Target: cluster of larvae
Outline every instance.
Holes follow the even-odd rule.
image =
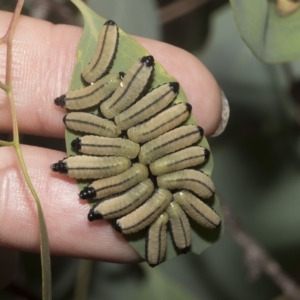
[[[190,116],[192,107],[187,103],[172,104],[179,90],[179,84],[175,82],[165,83],[145,94],[145,90],[154,68],[154,60],[152,56],[146,56],[136,61],[126,73],[112,74],[108,72],[114,58],[118,42],[118,28],[114,21],[107,21],[101,29],[95,54],[91,61],[82,72],[82,77],[89,85],[79,90],[70,91],[54,100],[55,104],[65,108],[70,112],[63,118],[66,127],[83,135],[72,141],[71,146],[81,154],[63,159],[50,166],[52,170],[77,179],[95,179],[79,193],[81,199],[93,200],[95,203],[88,215],[88,220],[103,219],[110,220],[116,230],[124,234],[132,234],[147,228],[146,247],[146,259],[150,266],[154,266],[162,262],[165,256],[167,240],[167,228],[169,227],[176,248],[185,254],[191,247],[191,230],[187,215],[206,228],[216,229],[220,222],[219,216],[206,204],[202,201],[214,196],[214,184],[207,175],[195,169],[209,158],[210,151],[197,145],[203,135],[203,129],[195,125],[184,125]],[[93,114],[87,111],[99,107],[99,113]]]

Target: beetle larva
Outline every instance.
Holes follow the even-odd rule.
[[[203,129],[195,125],[185,125],[172,130],[148,142],[141,147],[140,152],[138,157],[140,162],[144,164],[148,164],[157,159],[165,155],[176,151],[191,145],[197,142],[202,138],[203,134]]]
[[[65,94],[55,99],[54,102],[57,105],[65,108],[71,110],[82,110],[93,107],[98,105],[112,95],[112,94],[117,88],[121,82],[121,74],[109,74],[92,84],[84,88],[77,90],[69,91]]]
[[[147,84],[153,69],[154,65],[154,60],[152,56],[145,56],[136,62],[128,71],[123,80],[121,85],[117,89],[110,98],[100,105],[100,110],[103,115],[108,119],[114,118],[117,114],[121,112],[127,108],[136,101],[144,89]]]
[[[84,156],[71,156],[51,165],[51,171],[57,172],[68,175],[69,177],[79,179],[91,179],[108,177],[119,174],[127,170],[131,166],[131,162],[128,158],[117,156],[108,156],[104,157],[88,156],[82,155]]]
[[[88,214],[89,221],[92,221],[96,219],[109,219],[118,218],[127,214],[134,210],[150,197],[154,190],[154,186],[151,180],[147,179],[133,187],[124,193],[120,195],[105,199],[95,204]]]
[[[201,198],[209,198],[213,196],[215,192],[215,188],[213,183],[210,177],[203,173],[192,169],[186,169],[162,175],[157,177],[157,185],[161,188],[172,189],[170,190],[177,189],[186,189],[191,191],[197,195]]]
[[[191,230],[190,225],[185,213],[181,207],[174,201],[170,203],[170,204],[166,210],[169,216],[169,222],[173,239],[174,243],[179,250],[183,253],[184,253],[188,252],[191,245]]]
[[[170,203],[172,199],[172,195],[169,190],[157,188],[154,192],[150,198],[135,210],[119,219],[116,220],[115,224],[113,224],[115,229],[120,232],[124,234],[131,234],[139,231],[145,228],[151,224],[161,213]]]
[[[201,164],[209,158],[210,154],[209,150],[199,146],[193,146],[173,153],[162,157],[149,164],[149,167],[152,174],[157,176],[187,168],[196,166]]]
[[[179,103],[181,104],[174,105],[167,109],[162,112],[148,121],[131,128],[127,132],[128,138],[134,141],[141,143],[151,140],[158,137],[166,132],[171,130],[178,126],[188,119],[192,108],[190,104],[186,103]]]
[[[116,137],[120,135],[121,131],[113,122],[92,114],[83,112],[71,112],[65,116],[63,120],[66,126],[70,129],[75,131],[104,136],[107,137]]]
[[[167,243],[167,225],[169,218],[168,213],[164,212],[151,224],[148,230],[146,238],[146,246],[145,257],[149,265],[153,267],[163,262],[164,261]]]
[[[142,57],[146,52],[138,47],[129,39],[123,44],[127,37],[121,32],[121,44],[118,51],[118,29],[114,21],[107,21],[102,28],[95,46],[95,30],[100,24],[91,22],[93,33],[85,30],[78,51],[82,55],[75,67],[75,74],[81,73],[81,78],[73,78],[72,87],[75,88],[84,81],[92,84],[80,90],[73,90],[55,99],[54,103],[74,112],[68,113],[63,119],[69,130],[66,138],[75,140],[71,142],[73,150],[83,154],[61,160],[50,167],[53,171],[65,173],[71,177],[87,179],[95,176],[79,193],[81,199],[91,199],[94,204],[88,214],[88,220],[108,219],[117,230],[125,235],[140,232],[127,240],[140,240],[146,233],[146,246],[145,253],[148,264],[153,267],[180,252],[185,252],[190,248],[197,253],[201,252],[206,245],[212,241],[207,240],[203,243],[196,243],[191,247],[191,236],[189,220],[195,225],[192,219],[206,228],[216,228],[221,221],[219,216],[201,200],[209,198],[214,194],[214,185],[209,177],[197,170],[201,168],[209,175],[213,164],[209,161],[210,151],[199,145],[207,145],[206,140],[201,141],[204,132],[202,128],[195,125],[195,121],[191,116],[192,107],[188,103],[183,91],[179,91],[179,83],[166,74],[159,64],[154,71],[154,59],[151,55]],[[88,66],[82,67],[82,62],[91,56],[81,52],[86,47],[93,47],[97,48]],[[201,226],[192,227],[193,233],[201,239]],[[128,73],[109,74],[110,66],[115,70],[125,69]],[[166,236],[169,229],[174,241],[168,245],[170,239]],[[133,246],[140,255],[145,256],[134,243]],[[73,153],[67,144],[68,154]],[[74,139],[72,130],[78,133]],[[135,51],[128,54],[127,49]],[[91,43],[86,45],[85,38]],[[128,59],[134,63],[130,66]],[[217,202],[214,207],[218,210]],[[93,110],[93,114],[86,113]],[[222,228],[217,232],[222,233]]]
[[[94,82],[103,76],[107,71],[110,66],[115,54],[117,48],[118,38],[118,28],[114,21],[110,20],[105,22],[99,34],[98,42],[95,53],[91,61],[85,68],[82,72],[82,76],[86,82],[90,83]]]
[[[173,195],[174,200],[180,205],[189,216],[199,224],[206,228],[213,229],[217,227],[220,223],[220,218],[214,210],[194,195],[188,191],[184,190],[178,192]]]
[[[120,193],[125,191],[148,178],[148,170],[146,166],[142,164],[136,163],[130,168],[124,172],[118,175],[103,179],[95,181],[86,187],[81,191],[79,195],[81,199],[100,199],[112,195]]]
[[[127,139],[119,138],[112,138],[99,136],[87,135],[76,139],[71,142],[71,146],[76,150],[84,154],[103,156],[109,155],[126,157],[132,159],[138,155],[140,149],[140,145]]]
[[[131,127],[143,122],[156,114],[162,110],[172,102],[178,93],[179,88],[179,84],[176,82],[170,82],[162,85],[154,89],[148,93],[142,98],[123,112],[119,114],[115,117],[115,122],[118,127],[123,130],[126,130]]]

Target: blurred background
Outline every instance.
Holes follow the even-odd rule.
[[[300,62],[296,61],[273,64],[267,64],[258,59],[244,42],[239,32],[231,6],[226,0],[88,0],[88,5],[105,18],[114,20],[127,33],[164,41],[185,49],[199,58],[213,74],[229,100],[231,114],[227,130],[219,137],[209,139],[215,162],[213,177],[221,202],[225,203],[239,223],[280,265],[295,281],[300,281],[300,235],[298,231],[300,227],[300,188],[299,94]],[[52,257],[53,299],[169,299],[242,300],[287,299],[273,281],[265,275],[250,276],[251,266],[245,260],[244,250],[236,243],[236,233],[229,225],[223,238],[199,256],[191,253],[166,262],[152,270],[145,263],[137,265],[123,265],[61,257]],[[0,299],[39,299],[41,287],[40,259],[38,255],[0,249]],[[58,23],[80,25],[81,20],[76,8],[68,0],[29,0],[25,2],[24,14]],[[64,150],[64,141],[30,136],[22,136],[23,143]],[[0,0],[0,9],[13,11],[16,1]]]

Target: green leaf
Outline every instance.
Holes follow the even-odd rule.
[[[245,42],[258,58],[268,63],[281,63],[299,59],[300,57],[300,41],[299,37],[300,25],[300,9],[295,10],[290,14],[284,13],[286,14],[280,13],[279,7],[275,3],[271,3],[267,1],[255,0],[251,1],[245,0],[230,0],[237,24],[241,35]]]
[[[106,20],[99,16],[89,8],[82,2],[78,0],[71,0],[81,12],[84,19],[84,31],[77,50],[77,62],[74,70],[70,89],[73,90],[83,87],[81,79],[81,71],[89,62],[94,53],[98,37],[98,34],[103,24]],[[111,72],[127,71],[133,63],[143,56],[149,55],[146,50],[132,38],[119,29],[119,41],[118,48]],[[199,254],[211,244],[219,238],[224,229],[223,221],[218,199],[214,196],[210,204],[221,217],[222,221],[221,226],[217,229],[212,231],[205,229],[195,223],[191,223],[193,231],[192,236],[193,240],[192,251]],[[145,249],[145,230],[136,234],[124,236],[131,246],[138,252],[141,257],[144,257]],[[164,83],[168,82],[177,81],[167,73],[156,60],[154,73],[151,87],[155,87]],[[71,150],[70,142],[77,136],[75,134],[67,130],[66,133],[66,141],[67,151],[69,155],[77,154]],[[169,236],[166,259],[179,255]],[[210,159],[201,168],[202,171],[211,177],[213,166],[213,159],[211,154]],[[188,102],[184,93],[181,88],[175,102]],[[209,149],[209,144],[204,137],[199,144],[204,147]],[[197,124],[192,116],[187,122],[191,124]],[[80,190],[87,184],[79,184]]]
[[[137,289],[137,293],[134,299],[139,300],[139,299],[148,300],[153,300],[151,299],[160,300],[168,299],[177,300],[183,300],[181,299],[190,300],[200,300],[198,296],[192,294],[189,289],[182,285],[182,283],[173,279],[163,272],[162,272],[161,268],[156,268],[153,270],[149,270],[145,264],[141,264],[142,268],[146,276],[145,280],[140,283]]]

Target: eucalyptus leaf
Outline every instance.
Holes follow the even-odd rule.
[[[73,90],[81,88],[84,86],[81,80],[81,71],[89,62],[95,51],[99,31],[106,20],[98,15],[82,2],[78,0],[71,0],[81,12],[84,20],[84,30],[77,51],[77,61],[74,70],[70,89]],[[133,63],[143,56],[149,55],[146,50],[132,38],[119,29],[119,40],[117,52],[113,64],[111,72],[127,71]],[[213,197],[209,203],[213,208],[221,217],[221,226],[215,230],[207,230],[192,222],[192,236],[193,242],[192,247],[192,251],[199,254],[211,244],[218,240],[224,230],[223,219],[219,204],[217,197]],[[145,230],[136,234],[124,236],[130,244],[138,253],[143,258],[145,254]],[[177,80],[167,74],[161,65],[156,60],[155,64],[155,69],[151,83],[151,87],[156,87],[164,83]],[[71,148],[70,143],[76,136],[74,133],[66,130],[66,141],[67,151],[70,156],[76,154]],[[169,259],[179,254],[169,237],[168,240],[166,259]],[[213,166],[213,159],[211,155],[210,158],[201,168],[202,171],[211,177]],[[184,93],[181,88],[175,102],[188,102]],[[204,147],[209,149],[209,144],[204,137],[199,144]],[[197,124],[192,116],[187,123],[192,124]],[[79,183],[80,190],[87,184]]]
[[[241,35],[245,42],[257,57],[267,63],[281,63],[299,59],[300,57],[300,41],[299,37],[300,27],[300,9],[298,8],[287,14],[283,14],[280,6],[279,8],[276,4],[269,1],[254,0],[250,1],[246,0],[230,0],[237,24]]]

